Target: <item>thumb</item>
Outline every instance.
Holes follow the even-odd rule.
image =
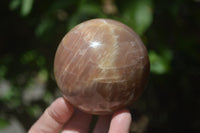
[[[42,115],[37,121],[30,129],[28,133],[58,133],[62,128],[65,123],[69,120],[72,115],[74,110],[72,106],[63,98],[59,98],[53,102],[45,111]]]

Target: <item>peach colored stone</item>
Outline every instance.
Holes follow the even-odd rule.
[[[138,36],[134,31],[122,23],[108,19],[92,19],[78,25],[65,35],[58,48],[55,56],[54,69],[55,77],[58,85],[65,97],[71,104],[83,111],[93,114],[108,114],[119,109],[129,106],[141,95],[145,86],[149,72],[149,62],[147,50]]]

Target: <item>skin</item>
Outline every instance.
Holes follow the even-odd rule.
[[[60,133],[58,132],[65,133],[88,133],[89,128],[92,117],[92,115],[81,112],[77,110],[71,105],[63,98],[62,97],[57,99],[45,110],[45,111],[42,115],[29,130],[28,133]],[[113,115],[99,116],[99,118],[94,129],[93,133],[129,133],[129,130],[131,122],[132,121],[130,112],[126,109],[124,109],[114,113]]]

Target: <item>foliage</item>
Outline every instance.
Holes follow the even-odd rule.
[[[13,0],[9,1],[1,1],[0,50],[0,104],[1,108],[0,113],[0,128],[6,126],[10,117],[16,117],[23,125],[27,130],[31,126],[41,113],[56,97],[60,95],[53,76],[53,65],[54,55],[58,44],[66,32],[79,23],[86,20],[94,18],[109,18],[118,20],[128,25],[136,31],[141,37],[149,52],[151,67],[151,74],[149,79],[149,83],[143,95],[133,107],[133,117],[137,119],[141,115],[148,115],[149,123],[145,130],[149,132],[200,132],[200,114],[200,101],[198,84],[200,80],[200,41],[199,37],[200,33],[200,2],[197,0],[175,0],[171,1],[165,0],[160,1],[156,0],[127,0],[123,1],[119,0],[45,0],[40,1],[34,0]],[[37,94],[30,97],[33,91]]]

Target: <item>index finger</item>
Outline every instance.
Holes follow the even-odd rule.
[[[37,121],[31,128],[28,133],[58,133],[62,128],[65,123],[69,120],[73,113],[73,109],[72,105],[71,105],[63,98],[59,98],[53,102],[45,111],[42,115]]]
[[[121,110],[115,113],[112,118],[110,125],[109,133],[129,133],[130,126],[132,121],[131,113],[128,111],[130,110],[124,109],[122,110]]]

